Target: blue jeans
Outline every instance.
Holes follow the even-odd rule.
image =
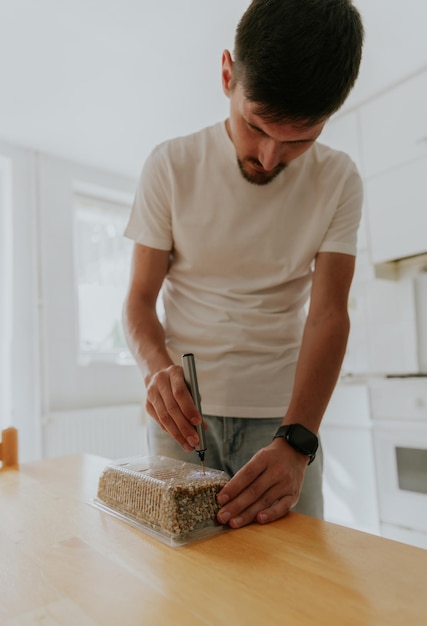
[[[204,415],[204,419],[208,425],[205,435],[207,449],[205,460],[207,467],[221,470],[232,476],[260,449],[268,445],[282,422],[282,418],[245,418],[225,417]],[[315,461],[306,468],[304,482],[299,501],[293,510],[300,513],[323,519],[322,473],[323,465],[323,458],[320,444]],[[195,463],[199,462],[197,452],[185,452],[177,442],[160,428],[154,420],[148,418],[147,430],[148,434],[148,447],[150,454],[165,456]]]

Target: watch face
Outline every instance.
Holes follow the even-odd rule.
[[[297,424],[293,424],[289,430],[286,438],[295,448],[308,455],[312,455],[316,452],[318,445],[318,440],[316,436],[307,429],[301,425]]]

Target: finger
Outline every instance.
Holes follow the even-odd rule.
[[[185,451],[193,451],[198,442],[197,433],[192,429],[192,436],[187,439],[182,435],[174,420],[169,414],[164,406],[160,397],[157,400],[155,405],[147,400],[146,404],[147,412],[158,424],[161,428],[177,441]]]
[[[276,501],[269,507],[258,512],[256,516],[257,522],[261,524],[266,524],[272,522],[281,518],[287,515],[292,508],[296,505],[298,501],[298,497],[294,496],[286,496]]]
[[[193,403],[181,374],[181,369],[177,366],[172,366],[166,370],[162,370],[154,375],[147,390],[147,400],[153,408],[155,413],[153,416],[162,428],[165,430],[182,445],[185,440],[194,449],[198,442],[198,437],[194,428],[183,413],[176,399],[176,396],[187,396],[190,408],[193,407],[193,412],[196,416],[196,421],[200,422],[200,417]]]
[[[202,422],[202,417],[199,413],[190,393],[183,380],[175,381],[171,380],[171,389],[172,393],[168,396],[165,399],[167,409],[171,412],[171,414],[177,413],[185,418],[186,423],[189,425],[196,426]]]
[[[185,415],[189,422],[194,426],[196,426],[202,423],[202,416],[199,412],[184,378],[183,369],[179,368],[173,372],[173,377],[171,374],[171,385],[173,396],[183,415]]]
[[[282,499],[283,493],[283,489],[279,483],[268,488],[260,487],[259,490],[250,488],[226,507],[220,510],[218,514],[218,520],[222,523],[227,523],[233,528],[237,528],[252,523],[256,518],[258,513],[268,510],[272,505]],[[247,506],[243,506],[242,503],[246,501],[251,503]],[[254,496],[255,492],[259,495]]]
[[[259,512],[270,507],[275,501],[288,496],[290,500],[285,502],[285,508],[297,500],[300,482],[295,480],[293,474],[279,461],[271,461],[271,450],[263,449],[256,454],[231,480],[220,492],[217,497],[218,502],[223,506],[218,515],[218,520],[224,523],[228,523],[233,527],[238,527],[254,520]]]
[[[294,505],[295,496],[285,496],[275,500],[271,505],[264,509],[259,510],[259,503],[241,513],[238,517],[231,519],[229,523],[230,527],[237,528],[247,525],[256,521],[262,524],[266,524],[281,518],[285,516]]]
[[[197,434],[195,439],[195,434],[194,427],[202,422],[202,417],[199,413],[195,405],[185,382],[182,367],[173,365],[168,368],[157,373],[152,380],[153,388],[153,392],[157,391],[160,395],[166,411],[173,419],[183,437],[187,440],[194,439],[196,445],[198,441]]]
[[[248,463],[241,468],[227,484],[222,489],[217,496],[217,500],[220,505],[225,505],[230,502],[235,501],[244,490],[254,485],[254,483],[259,476],[262,475],[266,468],[266,464],[262,459],[260,455],[255,455]]]
[[[184,439],[194,448],[200,440],[194,426],[190,424],[186,416],[182,412],[178,405],[167,398],[163,405],[164,409],[160,417],[164,425],[174,433],[178,432],[180,437]]]

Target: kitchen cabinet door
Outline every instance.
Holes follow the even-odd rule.
[[[421,363],[418,356],[415,301],[413,283],[410,279],[398,281],[379,279],[370,279],[353,283],[349,299],[350,333],[342,370],[345,375],[382,375],[386,374],[407,375],[421,371]]]
[[[352,287],[349,299],[348,306],[350,321],[350,332],[345,355],[342,367],[343,374],[350,375],[362,375],[371,371],[369,359],[370,350],[368,341],[367,312],[365,293],[366,288],[364,284],[355,282]]]
[[[422,532],[427,539],[427,385],[424,377],[405,378],[398,379],[381,379],[371,380],[369,384],[370,402],[374,424],[373,429],[380,516],[382,526],[389,528],[386,536],[418,545],[422,545]],[[403,535],[402,528],[407,530]],[[392,530],[396,537],[391,536]]]
[[[418,159],[427,156],[427,72],[425,71],[378,96],[360,107],[360,122],[362,137],[361,155],[363,162],[365,176],[369,178],[374,175],[384,172]]]
[[[340,113],[330,119],[325,126],[319,139],[319,141],[337,150],[343,151],[351,157],[361,171],[362,163],[360,137],[360,132],[358,116],[357,112],[353,111],[346,113]]]
[[[396,170],[392,170],[368,180],[366,184],[366,194],[369,246],[373,263],[379,263],[427,253],[427,157],[407,164]]]
[[[326,520],[363,531],[379,534],[379,522],[372,434],[370,427],[345,427],[325,425],[321,429],[321,438],[324,454],[324,471],[323,486]]]
[[[379,421],[374,424],[374,440],[380,515],[381,522],[414,530],[414,531],[427,533],[427,424],[422,422],[414,422],[403,414],[399,420]]]
[[[416,331],[416,317],[413,284],[411,280],[394,281],[377,279],[366,283],[364,289],[368,342],[369,373],[376,374],[413,374],[419,371],[419,366]]]
[[[375,421],[386,420],[412,420],[418,422],[423,423],[427,426],[427,382],[425,377],[403,377],[405,378],[379,379],[374,379],[369,382],[369,393],[372,416]]]
[[[365,384],[351,384],[341,383],[336,388],[323,419],[320,434],[324,455],[324,468],[323,487],[325,506],[325,520],[364,531],[379,534],[379,520],[376,485],[372,427],[370,416],[368,389]]]
[[[407,528],[390,524],[385,524],[381,523],[381,534],[383,537],[425,549],[427,549],[427,533],[410,530]]]

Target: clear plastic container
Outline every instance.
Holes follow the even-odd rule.
[[[224,472],[208,468],[203,471],[200,465],[159,456],[145,456],[118,460],[111,463],[105,468],[99,479],[97,497],[92,501],[95,506],[116,516],[171,546],[178,546],[210,536],[224,530],[224,527],[217,522],[216,515],[220,507],[216,501],[216,495],[229,480],[229,476]]]

